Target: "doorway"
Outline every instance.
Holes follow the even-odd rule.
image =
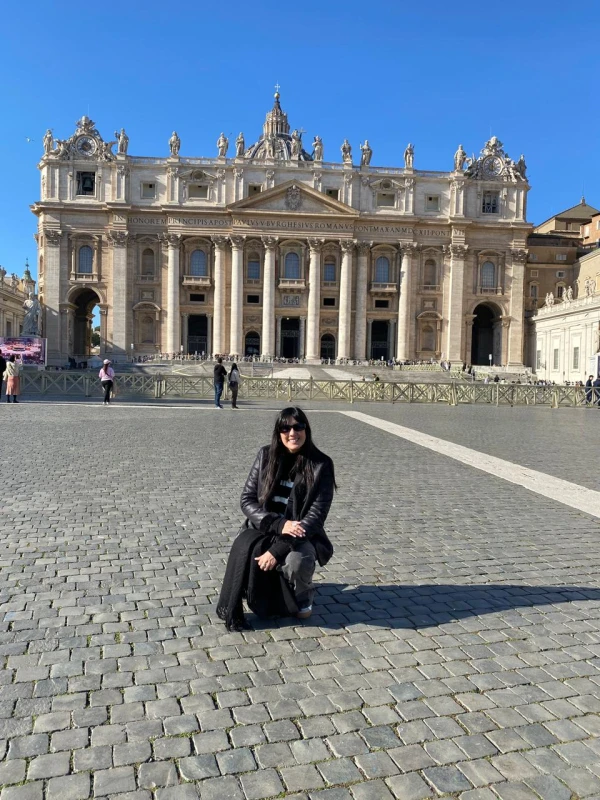
[[[320,357],[324,359],[329,359],[334,360],[336,356],[335,353],[335,339],[333,335],[328,333],[322,335],[321,340],[321,346]]]
[[[260,335],[255,331],[249,331],[245,337],[245,341],[244,356],[260,356]]]
[[[188,326],[187,349],[188,354],[200,353],[208,353],[208,321],[206,315],[194,315],[192,314],[188,316]]]
[[[300,345],[300,318],[283,318],[281,321],[281,341],[280,346],[281,356],[285,358],[298,358]]]
[[[490,365],[489,355],[492,355],[492,363],[499,366],[501,362],[501,329],[497,312],[487,304],[480,304],[475,308],[472,332],[471,361],[472,365]]]
[[[372,322],[371,337],[371,359],[378,360],[383,359],[387,361],[389,357],[389,321],[385,320],[375,320]]]
[[[72,351],[69,355],[73,357],[78,362],[87,360],[91,355],[94,312],[94,308],[100,303],[100,299],[96,293],[90,289],[84,289],[73,301],[75,308],[73,320],[73,336]]]

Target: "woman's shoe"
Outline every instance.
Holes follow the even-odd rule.
[[[312,614],[312,605],[311,605],[300,609],[297,614],[297,618],[300,619],[309,619]]]

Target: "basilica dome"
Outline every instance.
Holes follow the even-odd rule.
[[[263,160],[267,159],[285,161],[293,160],[312,161],[313,157],[302,148],[302,131],[293,130],[291,135],[287,115],[282,109],[280,103],[280,95],[277,91],[274,96],[274,104],[272,110],[267,113],[263,129],[263,134],[257,141],[245,150],[244,157],[253,160]]]

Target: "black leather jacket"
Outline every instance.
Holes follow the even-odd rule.
[[[308,495],[302,482],[297,477],[291,492],[291,519],[301,521],[306,533],[306,538],[315,546],[318,562],[322,566],[329,561],[333,553],[333,547],[323,528],[333,499],[334,489],[334,476],[332,459],[314,447],[312,457],[315,478],[313,486]],[[285,519],[276,513],[268,511],[258,499],[261,494],[265,462],[268,456],[269,446],[260,449],[252,467],[241,495],[241,508],[251,526],[266,533],[278,532],[269,550],[281,563],[284,559],[293,548],[295,538],[280,534]]]

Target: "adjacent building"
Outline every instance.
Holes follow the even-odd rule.
[[[28,298],[29,293],[35,289],[35,282],[32,278],[27,263],[23,276],[19,277],[14,273],[9,276],[6,270],[0,267],[0,337],[6,338],[17,337],[21,334],[25,315],[23,305]]]
[[[118,361],[133,355],[177,352],[337,359],[391,358],[406,359],[448,358],[452,361],[523,365],[528,223],[526,217],[528,184],[524,159],[511,160],[496,136],[487,141],[479,156],[468,159],[461,145],[449,160],[448,172],[417,169],[414,146],[399,149],[400,166],[377,167],[367,141],[356,158],[347,140],[339,148],[315,135],[309,153],[298,129],[292,130],[277,93],[258,139],[247,147],[243,133],[231,145],[223,134],[218,138],[216,157],[187,157],[174,131],[165,157],[131,156],[124,129],[107,143],[91,119],[82,116],[70,138],[56,141],[48,131],[40,164],[41,198],[32,208],[38,219],[38,270],[49,364],[60,364],[89,354],[93,309],[100,307],[101,354]]]

